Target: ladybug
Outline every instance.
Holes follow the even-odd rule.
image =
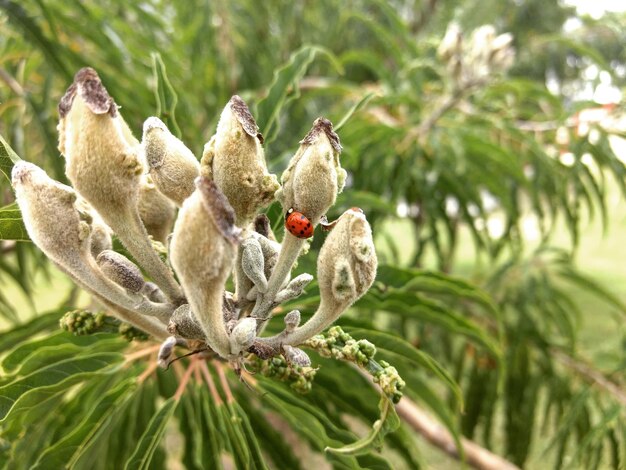
[[[307,217],[291,208],[289,209],[285,215],[285,227],[294,237],[305,239],[313,236],[313,226]]]

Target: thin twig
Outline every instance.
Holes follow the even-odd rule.
[[[226,402],[230,404],[234,402],[235,400],[227,380],[222,364],[216,361],[215,360],[214,365],[216,370],[223,390],[224,390],[226,397]]]
[[[158,366],[158,362],[156,361],[152,361],[148,366],[144,372],[138,377],[137,382],[140,384],[144,382],[156,369]]]
[[[205,379],[208,386],[211,394],[215,402],[218,406],[224,403],[218,391],[212,376],[211,375],[207,365],[205,361],[200,361],[200,370]]]
[[[191,376],[192,373],[197,366],[199,362],[194,360],[190,364],[184,374],[174,395],[175,400],[179,401],[181,397]]]
[[[458,460],[460,456],[454,440],[450,432],[430,416],[418,407],[415,403],[405,396],[400,401],[396,406],[397,413],[407,424],[421,435],[431,444],[440,449],[448,455]],[[479,470],[519,470],[519,467],[468,439],[460,437],[466,463]]]
[[[142,349],[129,354],[125,356],[125,363],[128,363],[133,361],[137,359],[153,353],[158,351],[160,347],[160,345],[154,345],[147,348]]]
[[[586,364],[560,351],[553,348],[550,354],[567,367],[573,370],[585,378],[586,380],[595,384],[610,394],[619,402],[626,407],[626,392],[619,385],[612,381],[601,372]]]

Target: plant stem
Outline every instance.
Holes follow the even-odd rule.
[[[263,330],[267,322],[270,318],[271,310],[274,306],[274,300],[297,259],[306,240],[298,238],[286,231],[277,263],[268,281],[268,287],[265,294],[258,293],[256,304],[250,316],[254,318],[258,319],[257,328],[257,333],[260,334]]]

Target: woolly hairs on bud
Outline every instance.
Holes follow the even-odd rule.
[[[231,99],[222,112],[216,133],[206,145],[202,160],[202,173],[213,180],[226,197],[234,210],[237,224],[242,227],[252,220],[258,210],[273,201],[275,191],[279,188],[276,176],[268,173],[262,146],[263,138],[246,104],[240,97],[235,95]]]
[[[185,144],[173,135],[161,120],[156,117],[150,117],[144,122],[142,142],[148,167],[154,183],[160,192],[176,203],[180,207],[185,199],[191,195],[195,189],[194,181],[200,175],[200,164]]]
[[[230,357],[230,345],[222,314],[224,285],[231,271],[236,253],[239,229],[234,226],[234,213],[227,200],[214,183],[206,178],[200,177],[196,181],[196,191],[184,202],[176,222],[170,247],[171,252],[170,257],[174,268],[184,286],[192,310],[202,326],[209,346],[223,357]]]

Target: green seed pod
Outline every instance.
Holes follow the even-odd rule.
[[[223,317],[223,295],[225,283],[233,267],[240,231],[234,224],[234,213],[229,203],[213,182],[200,176],[196,181],[196,190],[183,204],[176,222],[170,246],[170,260],[183,286],[193,312],[202,326],[209,346],[223,357],[230,357],[230,345]]]
[[[114,282],[131,292],[136,293],[140,292],[145,287],[145,281],[139,268],[133,263],[121,254],[111,250],[104,250],[98,256],[96,260],[100,268],[105,275]]]
[[[280,201],[285,212],[291,208],[305,215],[314,226],[320,219],[335,202],[338,193],[342,191],[345,183],[346,173],[340,166],[339,157],[341,150],[339,138],[333,130],[332,122],[323,118],[317,118],[312,128],[301,142],[301,146],[290,162],[288,167],[282,175],[282,189],[276,193],[276,198]]]
[[[239,96],[234,95],[222,112],[216,133],[206,145],[202,159],[202,174],[212,179],[220,190],[226,197],[235,211],[237,225],[244,226],[250,222],[260,208],[269,204],[274,199],[274,194],[279,187],[276,176],[268,173],[262,144],[263,140],[255,121],[246,104]]]
[[[142,221],[148,233],[153,239],[165,244],[168,236],[171,232],[176,214],[176,208],[172,201],[163,195],[155,186],[150,176],[143,177],[140,189],[138,209]]]
[[[142,140],[147,164],[154,183],[158,190],[181,207],[185,199],[191,195],[195,189],[194,181],[200,175],[200,165],[191,150],[187,148],[183,142],[173,135],[161,120],[156,117],[150,117],[144,123]]]

